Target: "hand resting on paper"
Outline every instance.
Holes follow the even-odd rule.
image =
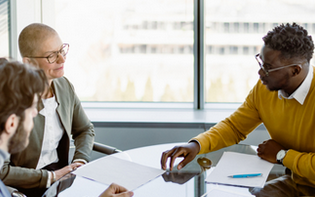
[[[167,166],[166,165],[167,160],[170,156],[170,171],[174,170],[173,169],[174,163],[176,158],[179,157],[184,157],[184,159],[178,164],[177,169],[179,170],[181,169],[194,159],[199,152],[200,150],[199,144],[197,142],[193,141],[187,144],[179,146],[176,146],[170,150],[168,150],[162,153],[161,162],[161,168],[164,170],[166,170]]]
[[[276,157],[278,152],[283,149],[285,149],[285,148],[274,140],[270,139],[263,142],[263,143],[258,145],[257,151],[257,155],[261,158],[272,163],[277,163]]]
[[[58,180],[65,175],[71,172],[79,167],[83,165],[84,164],[78,163],[73,163],[69,165],[64,167],[61,169],[54,171],[56,176],[55,178],[57,179],[54,181]]]
[[[113,183],[98,197],[131,197],[135,194],[131,191],[129,191],[125,188],[121,186],[114,183]]]

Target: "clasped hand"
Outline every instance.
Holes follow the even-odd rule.
[[[261,158],[272,163],[277,163],[277,159],[276,158],[277,154],[280,150],[285,149],[285,148],[274,140],[270,139],[263,142],[263,143],[258,145],[257,151],[257,155]]]

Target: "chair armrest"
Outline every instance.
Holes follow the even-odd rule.
[[[94,142],[93,146],[93,150],[98,152],[103,153],[108,155],[116,153],[122,152],[122,151],[114,147],[113,147],[103,144],[96,142]]]

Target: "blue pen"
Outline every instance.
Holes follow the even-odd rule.
[[[234,178],[248,178],[253,177],[262,176],[262,173],[257,173],[253,174],[245,174],[231,175],[227,177]]]

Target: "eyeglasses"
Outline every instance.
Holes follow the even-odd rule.
[[[60,50],[52,52],[52,53],[45,57],[34,56],[28,57],[31,58],[46,58],[49,63],[51,64],[56,62],[59,56],[60,53],[64,58],[66,56],[69,50],[69,44],[65,43],[64,43],[61,48]]]
[[[259,53],[255,55],[255,59],[256,59],[260,67],[264,72],[266,76],[269,76],[269,73],[274,71],[282,69],[288,67],[295,66],[299,66],[301,68],[303,67],[299,64],[292,64],[276,68],[271,69],[267,69],[264,67],[264,63],[260,57],[259,55],[260,55]]]

